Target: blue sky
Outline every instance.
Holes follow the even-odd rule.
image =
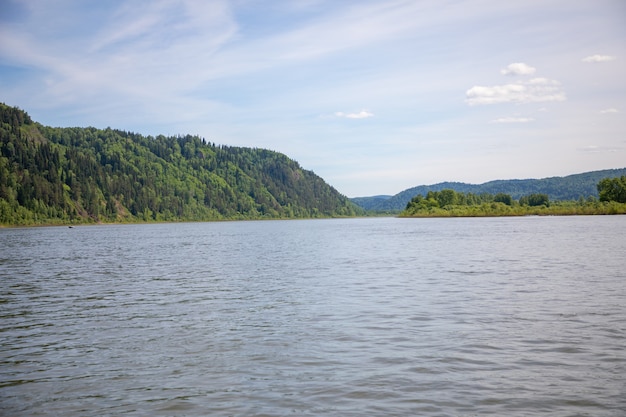
[[[0,101],[25,109],[34,119],[46,125],[111,127],[151,135],[197,134],[217,144],[266,148],[287,154],[349,197],[396,193],[413,186],[448,181],[480,183],[496,179],[539,178],[626,166],[626,3],[622,0],[358,0],[281,0],[156,0],[152,1],[0,0]]]

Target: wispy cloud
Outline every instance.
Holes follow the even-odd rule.
[[[501,74],[509,76],[520,76],[531,75],[536,72],[536,68],[535,68],[524,63],[512,63],[505,68],[501,70]]]
[[[619,113],[619,110],[615,108],[608,108],[600,111],[601,114],[612,114]]]
[[[584,62],[591,63],[595,63],[608,62],[616,60],[616,56],[608,55],[592,55],[586,57],[581,60]]]
[[[545,78],[536,78],[526,81],[519,81],[515,83],[491,86],[475,86],[466,91],[466,102],[470,105],[499,104],[502,103],[532,103],[543,102],[566,101],[566,96],[558,81]]]
[[[534,121],[534,119],[532,118],[518,117],[505,117],[496,119],[490,121],[490,123],[526,123]]]
[[[364,110],[361,110],[363,111],[352,113],[337,112],[336,111],[335,116],[343,118],[354,119],[362,119],[369,118],[374,116],[374,114],[368,111]]]

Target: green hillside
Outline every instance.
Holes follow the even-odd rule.
[[[112,129],[47,127],[33,121],[25,111],[0,104],[0,225],[57,224],[87,222],[160,221],[196,221],[228,219],[295,218],[350,216],[362,214],[362,210],[312,172],[304,169],[295,161],[280,153],[267,150],[216,145],[196,136],[153,137]]]
[[[469,184],[457,182],[446,182],[430,185],[423,185],[410,188],[388,198],[372,197],[361,197],[351,199],[354,203],[367,210],[398,212],[404,210],[413,197],[420,195],[426,196],[430,191],[435,192],[449,189],[462,193],[472,193],[478,195],[486,193],[494,195],[500,193],[509,194],[515,200],[531,194],[546,194],[551,201],[560,201],[584,199],[591,197],[598,198],[597,184],[604,178],[615,178],[626,175],[626,168],[595,171],[561,177],[555,177],[540,179],[508,180],[497,180],[479,184]]]

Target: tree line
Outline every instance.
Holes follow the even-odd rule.
[[[401,217],[464,217],[497,216],[546,215],[605,214],[626,214],[626,175],[618,178],[607,178],[600,181],[597,186],[599,198],[591,197],[565,201],[559,200],[550,202],[549,195],[541,193],[534,193],[522,196],[517,200],[513,199],[511,195],[506,193],[499,193],[495,194],[483,193],[477,194],[460,192],[450,189],[444,189],[440,191],[430,191],[424,196],[419,194],[411,199],[401,213]]]
[[[0,224],[11,225],[45,224],[85,222],[158,221],[323,217],[352,216],[363,214],[362,210],[312,172],[304,169],[295,161],[280,153],[262,149],[217,145],[197,136],[146,136],[114,129],[48,127],[32,121],[27,112],[0,103]]]

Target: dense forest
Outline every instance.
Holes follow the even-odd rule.
[[[196,221],[228,219],[297,218],[353,216],[363,214],[362,210],[312,172],[301,168],[297,162],[280,153],[269,150],[215,145],[197,136],[153,137],[112,129],[47,127],[33,121],[25,111],[0,103],[0,225],[60,224],[93,222],[156,221]]]
[[[383,196],[351,198],[354,203],[367,210],[387,212],[398,212],[404,209],[413,197],[420,195],[425,196],[428,192],[449,189],[462,193],[470,193],[475,195],[486,194],[494,195],[501,193],[509,194],[514,200],[518,200],[522,197],[534,194],[546,194],[551,201],[576,201],[580,199],[599,198],[597,186],[600,181],[606,178],[614,178],[626,175],[626,168],[596,171],[571,175],[563,177],[555,177],[540,179],[508,180],[497,180],[477,185],[457,182],[445,182],[432,185],[424,185],[410,188],[392,196]]]

